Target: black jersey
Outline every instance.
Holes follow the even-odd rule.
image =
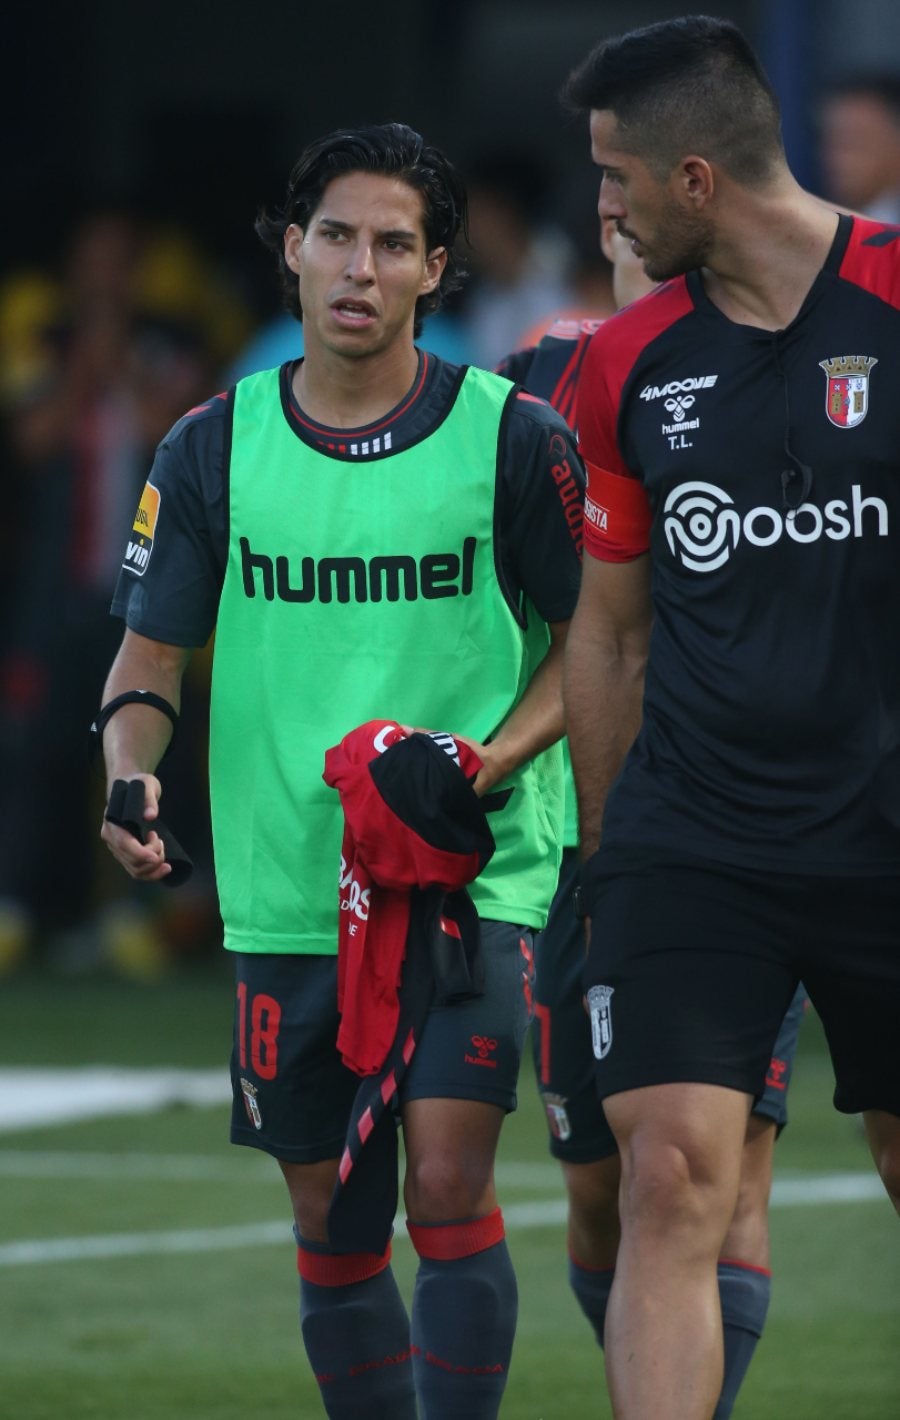
[[[215,625],[226,560],[228,536],[227,466],[229,453],[231,396],[226,392],[189,412],[176,424],[158,448],[139,515],[144,521],[141,539],[132,539],[111,607],[138,634],[174,645],[202,646]],[[526,598],[547,623],[569,619],[578,593],[583,473],[568,426],[547,404],[521,391],[512,403],[502,427],[498,461],[496,525],[502,583],[512,603]],[[420,351],[417,376],[407,397],[375,425],[358,430],[331,429],[311,421],[295,402],[291,390],[292,362],[282,366],[280,383],[283,414],[300,441],[333,458],[342,478],[352,478],[353,465],[389,457],[420,442],[447,416],[460,385],[463,369]],[[452,497],[452,470],[448,476],[448,497]]]
[[[729,861],[784,870],[884,874],[900,867],[900,228],[841,216],[832,249],[794,322],[772,333],[729,321],[707,298],[698,272],[668,283],[611,319],[595,335],[584,364],[578,410],[581,450],[589,467],[584,547],[591,555],[620,561],[650,550],[654,612],[641,732],[610,795],[603,826],[604,842],[648,843]]]
[[[601,319],[563,319],[556,320],[538,343],[510,354],[497,367],[497,372],[523,386],[532,393],[548,401],[566,420],[571,428],[575,428],[577,386],[581,369],[591,338],[603,323]]]

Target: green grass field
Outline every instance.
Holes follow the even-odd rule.
[[[271,1160],[227,1144],[228,1104],[171,1102],[165,1107],[40,1125],[30,1115],[35,1070],[104,1065],[176,1072],[223,1069],[230,1043],[230,980],[224,965],[151,987],[96,980],[66,982],[33,975],[4,983],[0,998],[0,1077],[6,1101],[0,1147],[0,1417],[21,1420],[310,1420],[322,1414],[298,1336],[295,1258],[283,1185]],[[815,1016],[805,1022],[791,1099],[792,1123],[779,1144],[772,1221],[774,1284],[769,1324],[735,1411],[735,1420],[897,1420],[900,1415],[900,1235],[891,1208],[866,1179],[872,1169],[858,1124],[832,1111],[830,1070]],[[600,1355],[567,1287],[562,1192],[556,1167],[546,1155],[543,1118],[528,1068],[522,1079],[519,1110],[506,1127],[498,1180],[520,1287],[520,1323],[503,1420],[577,1420],[610,1417]],[[397,1274],[408,1295],[414,1273],[411,1249],[402,1230],[394,1246]],[[826,1189],[842,1190],[848,1201],[820,1201]]]

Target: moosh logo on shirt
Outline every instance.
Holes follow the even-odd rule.
[[[131,535],[128,542],[123,567],[141,577],[146,570],[152,550],[160,503],[160,492],[149,480],[145,486],[135,516]]]
[[[767,548],[786,538],[798,544],[818,543],[823,537],[832,542],[867,536],[889,536],[889,511],[887,503],[878,496],[864,496],[861,484],[852,483],[847,500],[831,499],[821,508],[808,501],[786,511],[760,504],[741,515],[728,492],[708,482],[692,481],[677,485],[667,496],[663,510],[663,528],[672,556],[693,572],[711,572],[723,566],[742,542],[756,548]]]

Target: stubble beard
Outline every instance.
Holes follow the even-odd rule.
[[[673,203],[668,206],[657,227],[658,239],[653,241],[653,249],[646,251],[643,260],[645,275],[654,282],[662,282],[706,265],[712,245],[712,237],[708,224],[686,215],[680,207]]]

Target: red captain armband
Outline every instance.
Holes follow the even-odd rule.
[[[600,560],[612,562],[630,561],[649,550],[649,538],[652,516],[646,493],[642,485],[634,478],[612,473],[587,461],[588,482],[584,510],[584,544],[586,552]]]

